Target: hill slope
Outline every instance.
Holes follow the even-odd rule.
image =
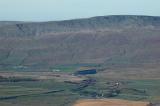
[[[160,63],[160,47],[160,17],[140,16],[104,16],[100,17],[95,17],[86,19],[82,19],[62,21],[55,22],[23,23],[19,23],[3,25],[0,28],[0,65],[2,68],[10,66],[14,66],[47,67],[51,67],[55,65],[70,64],[82,64],[86,63],[91,64],[107,64],[105,65],[114,64],[133,64],[156,63]]]

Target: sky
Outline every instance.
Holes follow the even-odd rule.
[[[160,0],[0,0],[0,21],[47,21],[64,20],[80,18],[85,18],[97,16],[118,15],[145,15],[156,16],[160,16]]]

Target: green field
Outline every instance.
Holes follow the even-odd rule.
[[[75,89],[80,85],[62,82],[58,82],[55,80],[32,81],[8,82],[0,82],[0,106],[72,106],[73,103],[77,100],[83,98],[116,98],[133,100],[148,101],[156,103],[160,100],[160,80],[104,80],[96,79],[96,82],[87,86],[80,90],[72,90]],[[112,90],[110,89],[115,89],[120,90],[120,93],[113,95],[110,97],[105,96],[106,93],[107,94]],[[114,88],[113,86],[116,82],[120,82],[119,88]],[[89,78],[95,78],[93,77],[89,76],[91,77]],[[81,86],[83,85],[81,82]]]
[[[20,106],[18,105],[25,106],[59,106],[65,103],[65,105],[70,104],[76,99],[79,98],[79,95],[71,92],[69,90],[72,86],[68,84],[60,83],[56,82],[52,80],[46,80],[46,81],[28,82],[22,82],[10,83],[6,82],[1,83],[0,90],[0,104],[2,104],[5,106],[15,106],[13,105]],[[58,92],[60,90],[64,90],[65,91]],[[53,91],[57,91],[57,92],[53,92]],[[12,98],[7,98],[10,97]]]

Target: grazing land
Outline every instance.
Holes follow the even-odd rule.
[[[0,22],[0,106],[86,106],[94,106],[93,103],[97,106],[111,106],[115,105],[140,106],[160,106],[160,27],[160,17],[142,16],[102,16],[100,17],[96,17],[85,19],[80,19],[64,21],[50,22],[27,22],[29,23],[21,22]]]
[[[6,71],[0,74],[4,77],[1,77],[0,82],[0,104],[2,104],[5,106],[14,106],[12,105],[19,106],[72,106],[75,102],[76,101],[86,99],[97,99],[97,100],[106,98],[113,99],[131,100],[134,101],[143,101],[147,103],[152,103],[157,105],[158,106],[160,99],[160,79],[154,78],[153,79],[149,78],[143,79],[145,78],[130,79],[124,78],[126,79],[112,78],[107,78],[105,73],[104,74],[99,76],[99,73],[106,72],[107,71],[103,71],[99,70],[97,74],[81,75],[76,76],[73,74],[68,73],[68,76],[66,73],[64,76],[62,72],[27,72],[19,73],[17,76],[17,72],[11,72],[13,71],[6,72]],[[41,100],[41,102],[38,101]]]

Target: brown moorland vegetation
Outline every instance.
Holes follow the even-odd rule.
[[[133,101],[124,100],[116,99],[88,99],[84,100],[80,100],[76,102],[73,106],[146,106],[150,103],[147,102]]]

